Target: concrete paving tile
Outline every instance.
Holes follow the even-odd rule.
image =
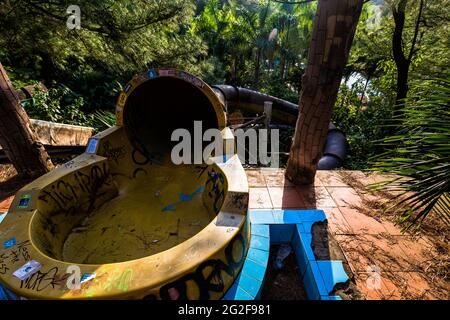
[[[425,275],[420,272],[388,272],[383,274],[383,283],[387,290],[387,295],[391,295],[392,298],[406,300],[431,300],[446,299],[446,297],[441,295],[431,288]],[[447,300],[449,297],[447,294]]]
[[[381,217],[381,222],[383,226],[390,235],[395,236],[400,236],[404,234],[401,232],[401,228],[400,226],[393,223],[394,222],[387,221]]]
[[[340,208],[323,208],[322,210],[324,211],[327,217],[328,225],[328,227],[332,234],[352,234],[354,233],[339,209]]]
[[[382,272],[393,271],[405,271],[410,267],[410,263],[405,258],[403,250],[399,247],[397,239],[386,239],[379,235],[336,235],[335,238],[338,242],[351,268],[354,273],[361,272],[366,272],[371,269],[376,268]]]
[[[353,175],[357,181],[361,183],[365,186],[368,186],[375,183],[378,183],[394,179],[396,177],[393,175],[382,174],[375,172],[361,172],[358,174]]]
[[[262,171],[262,173],[265,179],[266,183],[268,187],[285,187],[294,186],[294,184],[288,180],[285,176],[285,171],[282,169],[267,169]]]
[[[258,169],[248,169],[245,171],[246,173],[249,187],[266,187],[266,182],[263,173]]]
[[[273,209],[272,201],[271,200],[268,189],[266,188],[250,188],[249,193],[249,209]]]
[[[273,207],[277,209],[297,209],[304,208],[304,202],[302,198],[296,191],[294,187],[268,187],[270,197],[272,201]]]
[[[381,300],[381,285],[377,286],[375,280],[372,279],[372,274],[368,273],[355,273],[354,276],[355,283],[357,288],[366,300]]]
[[[327,190],[335,202],[338,206],[339,207],[358,207],[362,206],[362,199],[354,189],[350,187],[326,187]]]
[[[319,186],[314,187],[312,186],[297,186],[296,189],[299,194],[300,194],[304,201],[305,208],[316,209],[328,208],[337,207],[336,203],[328,192],[325,187]]]
[[[353,209],[348,207],[340,207],[339,209],[341,213],[355,234],[375,234],[386,233],[388,232],[381,222],[378,221],[374,218],[368,216],[361,212],[357,209]]]
[[[384,273],[379,274],[375,273],[367,273],[361,272],[355,274],[355,280],[357,288],[366,300],[399,300],[401,296],[397,287],[388,279]]]
[[[330,187],[348,187],[348,185],[344,182],[342,178],[339,174],[339,171],[323,170],[318,170],[316,174],[316,176],[320,181],[323,186]]]
[[[419,271],[426,270],[430,265],[430,264],[434,263],[433,258],[439,255],[436,249],[431,240],[422,237],[420,238],[415,238],[409,235],[403,236],[396,236],[399,246],[403,250],[405,257],[410,264],[407,271]]]

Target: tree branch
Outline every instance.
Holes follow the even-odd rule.
[[[46,9],[31,1],[27,0],[25,0],[25,2],[38,11],[57,20],[66,22],[67,21],[67,17],[63,17],[55,14]],[[95,32],[104,34],[108,34],[109,33],[102,29],[104,28],[97,28],[89,25],[83,24],[83,28],[87,29],[87,30]]]
[[[420,4],[419,11],[416,22],[414,34],[410,50],[407,60],[408,60],[408,63],[411,63],[413,55],[414,55],[415,51],[415,46],[417,42],[417,39],[420,27],[421,18],[423,10],[424,2],[423,0],[420,0]]]
[[[401,0],[396,7],[394,4],[392,8],[395,25],[392,44],[393,46],[393,50],[394,60],[398,61],[401,64],[406,64],[407,60],[403,51],[403,41],[402,36],[405,24],[405,11],[408,0]]]

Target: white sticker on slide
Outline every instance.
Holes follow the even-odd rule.
[[[35,273],[41,269],[42,265],[38,262],[34,260],[31,260],[24,265],[13,273],[13,277],[14,276],[21,280],[25,280]]]
[[[1,223],[8,213],[9,212],[3,212],[5,213],[0,213],[0,223]]]

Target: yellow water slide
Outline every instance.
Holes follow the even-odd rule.
[[[145,74],[137,76],[124,87],[116,106],[116,125],[90,139],[86,152],[21,189],[16,195],[8,214],[0,225],[0,283],[12,294],[22,298],[42,299],[221,299],[239,273],[247,253],[249,238],[249,229],[247,224],[248,184],[244,170],[236,154],[229,151],[198,164],[174,165],[171,159],[171,150],[175,143],[171,141],[171,133],[179,127],[194,132],[194,121],[202,121],[203,130],[214,128],[221,130],[224,146],[235,141],[226,123],[225,106],[210,87],[199,79],[185,72],[169,69],[152,69]]]

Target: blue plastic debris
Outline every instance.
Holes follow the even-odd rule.
[[[149,79],[152,79],[157,77],[157,74],[155,69],[150,69],[149,71],[148,69],[147,75]]]
[[[281,245],[278,250],[276,257],[274,261],[274,268],[276,269],[280,269],[284,267],[284,260],[291,254],[292,250],[291,246],[284,244],[286,245]]]

